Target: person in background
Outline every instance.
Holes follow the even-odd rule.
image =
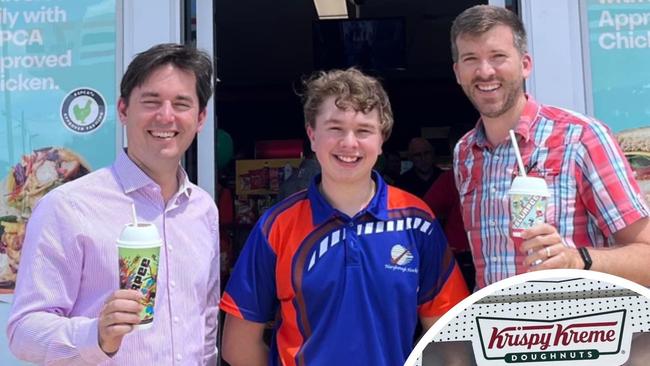
[[[39,364],[80,365],[166,365],[173,364],[214,365],[217,361],[216,341],[219,294],[219,241],[217,208],[211,196],[189,181],[180,164],[181,158],[205,122],[207,102],[212,93],[212,61],[207,54],[185,45],[161,44],[137,55],[130,64],[121,81],[117,115],[126,129],[128,148],[119,152],[114,164],[56,188],[39,201],[28,224],[13,302],[7,328],[10,349],[17,358]],[[134,331],[134,325],[139,324],[140,291],[119,289],[118,254],[116,240],[125,224],[130,223],[132,204],[136,209],[140,221],[154,223],[163,239],[158,275],[154,322],[150,329]]]
[[[223,185],[218,180],[216,181],[217,195],[217,202],[219,226],[220,269],[220,274],[221,292],[229,277],[231,268],[234,263],[234,256],[235,254],[233,242],[234,231],[233,227],[234,221],[234,197],[231,189]]]
[[[276,199],[280,201],[297,192],[308,188],[311,181],[316,175],[320,173],[320,166],[312,151],[308,150],[300,164],[298,169],[287,179],[280,184],[279,193]]]
[[[411,194],[387,185],[378,173],[372,171],[383,145],[390,135],[393,123],[391,107],[386,93],[378,80],[353,69],[318,72],[306,81],[303,98],[306,131],[323,173],[314,178],[308,190],[290,196],[265,212],[252,231],[236,264],[222,299],[221,308],[227,313],[223,331],[222,356],[231,366],[286,365],[362,365],[385,366],[402,365],[413,348],[413,336],[418,318],[425,331],[443,314],[469,294],[438,223],[426,204]],[[265,323],[276,319],[270,350],[262,340]],[[457,353],[446,354],[447,365],[454,365],[462,359]]]
[[[475,285],[475,270],[467,234],[464,227],[461,213],[460,200],[457,188],[456,188],[453,169],[443,171],[432,185],[424,196],[423,201],[427,203],[436,216],[441,222],[449,245],[452,250],[469,289],[473,289]],[[465,131],[455,128],[451,128],[449,134],[449,139],[450,151],[454,150],[455,145]]]
[[[395,185],[400,188],[405,190],[419,197],[423,197],[429,188],[443,171],[435,164],[435,154],[432,146],[426,138],[416,137],[410,140],[408,148],[408,154],[409,158],[413,164],[412,168],[400,175],[397,179]]]
[[[590,269],[623,277],[646,286],[650,286],[650,271],[645,270],[650,259],[650,212],[641,195],[628,163],[607,126],[594,119],[569,110],[541,104],[523,90],[524,81],[532,71],[532,57],[527,51],[525,30],[520,19],[508,9],[479,4],[464,11],[454,21],[451,30],[451,43],[453,66],[457,81],[480,114],[480,118],[475,127],[459,141],[454,152],[454,171],[460,197],[463,220],[469,238],[477,273],[477,288],[526,271],[559,268]],[[515,134],[528,175],[545,179],[551,193],[546,214],[546,222],[525,231],[521,245],[516,247],[510,236],[510,214],[508,192],[514,176],[518,173],[515,152],[509,136],[511,128]],[[539,260],[542,264],[532,265]]]
[[[385,159],[384,164],[384,168],[382,173],[382,177],[387,184],[394,185],[401,172],[401,167],[402,161],[399,153],[392,150],[388,150],[383,153]]]

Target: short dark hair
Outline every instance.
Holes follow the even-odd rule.
[[[349,68],[345,70],[337,69],[317,72],[304,81],[304,91],[302,95],[304,117],[306,126],[315,127],[315,119],[323,102],[329,97],[334,96],[336,106],[341,109],[350,108],[367,114],[376,108],[378,110],[381,134],[384,141],[388,140],[392,131],[393,123],[393,115],[388,95],[378,79],[364,74],[355,68]]]
[[[197,49],[190,45],[185,45],[170,43],[156,45],[143,52],[137,54],[128,67],[122,78],[120,86],[120,91],[121,97],[127,105],[131,94],[134,88],[141,86],[154,71],[164,65],[171,64],[182,70],[193,73],[196,79],[196,93],[198,97],[199,107],[199,112],[204,110],[213,91],[213,65],[210,56],[206,53]]]
[[[526,32],[523,23],[515,13],[505,8],[496,6],[484,5],[476,5],[465,10],[455,18],[452,25],[450,34],[451,38],[451,46],[452,58],[454,62],[458,61],[458,56],[457,40],[459,36],[465,35],[478,36],[490,30],[495,26],[502,25],[509,27],[513,32],[514,45],[521,55],[527,53],[527,45]]]

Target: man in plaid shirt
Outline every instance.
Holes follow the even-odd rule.
[[[523,83],[532,70],[532,60],[526,49],[526,36],[523,25],[516,15],[504,8],[481,5],[464,10],[454,21],[451,31],[453,66],[457,81],[480,114],[477,126],[460,140],[454,151],[454,170],[461,201],[463,221],[470,241],[477,272],[477,287],[481,288],[502,279],[531,270],[560,268],[591,269],[624,277],[646,286],[650,286],[650,271],[644,270],[650,258],[650,210],[641,195],[628,164],[608,127],[592,118],[568,110],[540,104],[523,92]],[[508,134],[509,129],[514,129],[529,176],[544,177],[551,192],[546,215],[546,223],[527,230],[519,243],[515,244],[510,235],[510,217],[508,192],[513,178],[518,173],[515,153]]]

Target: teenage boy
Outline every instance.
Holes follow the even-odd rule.
[[[425,331],[444,313],[468,294],[464,281],[437,222],[427,205],[415,196],[385,184],[380,175],[372,171],[383,144],[389,137],[393,123],[391,107],[386,93],[378,81],[354,69],[318,73],[307,81],[303,98],[306,131],[322,170],[307,190],[294,194],[271,208],[262,216],[253,230],[238,260],[220,306],[227,314],[222,345],[223,358],[233,366],[278,365],[356,365],[391,366],[403,364],[411,350],[418,317]],[[275,320],[270,352],[263,341],[264,324]]]

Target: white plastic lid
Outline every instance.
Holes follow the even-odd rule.
[[[543,178],[537,177],[529,177],[517,176],[513,180],[509,194],[519,194],[536,195],[544,197],[550,197],[550,193],[547,186],[546,182]]]
[[[150,223],[139,223],[135,225],[131,223],[125,225],[120,236],[117,241],[118,245],[125,247],[150,247],[161,246],[162,243],[156,226]]]

